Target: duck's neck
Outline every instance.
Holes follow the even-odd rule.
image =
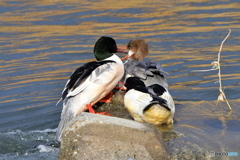
[[[95,54],[94,52],[95,58],[99,61],[101,61],[108,58],[112,56],[114,54],[107,52],[96,52]]]

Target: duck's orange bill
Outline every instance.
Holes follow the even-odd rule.
[[[129,56],[129,55],[124,56],[126,57],[121,58],[122,61],[127,59]]]
[[[128,48],[125,47],[118,47],[117,49],[117,53],[126,53],[126,49]]]

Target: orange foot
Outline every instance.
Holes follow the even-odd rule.
[[[105,115],[105,116],[109,116],[111,115],[106,112],[96,112],[96,114]]]
[[[87,107],[90,113],[96,113],[92,107],[92,105],[91,104],[87,104]]]
[[[110,103],[113,95],[113,92],[109,92],[104,98],[99,101],[100,102]]]
[[[123,86],[121,87],[117,87],[113,88],[116,89],[126,91],[126,87],[124,85],[126,84],[122,82],[117,82]]]
[[[93,109],[91,104],[87,104],[87,107],[90,113],[98,114],[103,115],[109,116],[111,115],[106,112],[95,112],[94,109]]]
[[[114,89],[126,91],[126,88],[124,87],[115,87]]]

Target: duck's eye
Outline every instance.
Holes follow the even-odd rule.
[[[134,46],[132,44],[128,44],[127,47],[129,49],[130,49]]]

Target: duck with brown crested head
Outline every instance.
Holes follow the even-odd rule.
[[[148,54],[148,46],[146,42],[144,40],[140,39],[136,39],[134,40],[130,40],[127,46],[127,49],[130,51],[128,52],[129,58],[133,59],[137,61],[142,61]]]
[[[128,77],[137,77],[141,79],[147,87],[153,84],[158,84],[162,86],[167,89],[168,87],[168,83],[165,74],[167,73],[163,71],[163,70],[159,62],[153,61],[143,61],[144,59],[148,54],[148,44],[142,39],[133,39],[132,41],[131,39],[127,45],[128,53],[128,55],[121,60],[128,59],[124,62],[125,74],[122,81],[125,82]]]

